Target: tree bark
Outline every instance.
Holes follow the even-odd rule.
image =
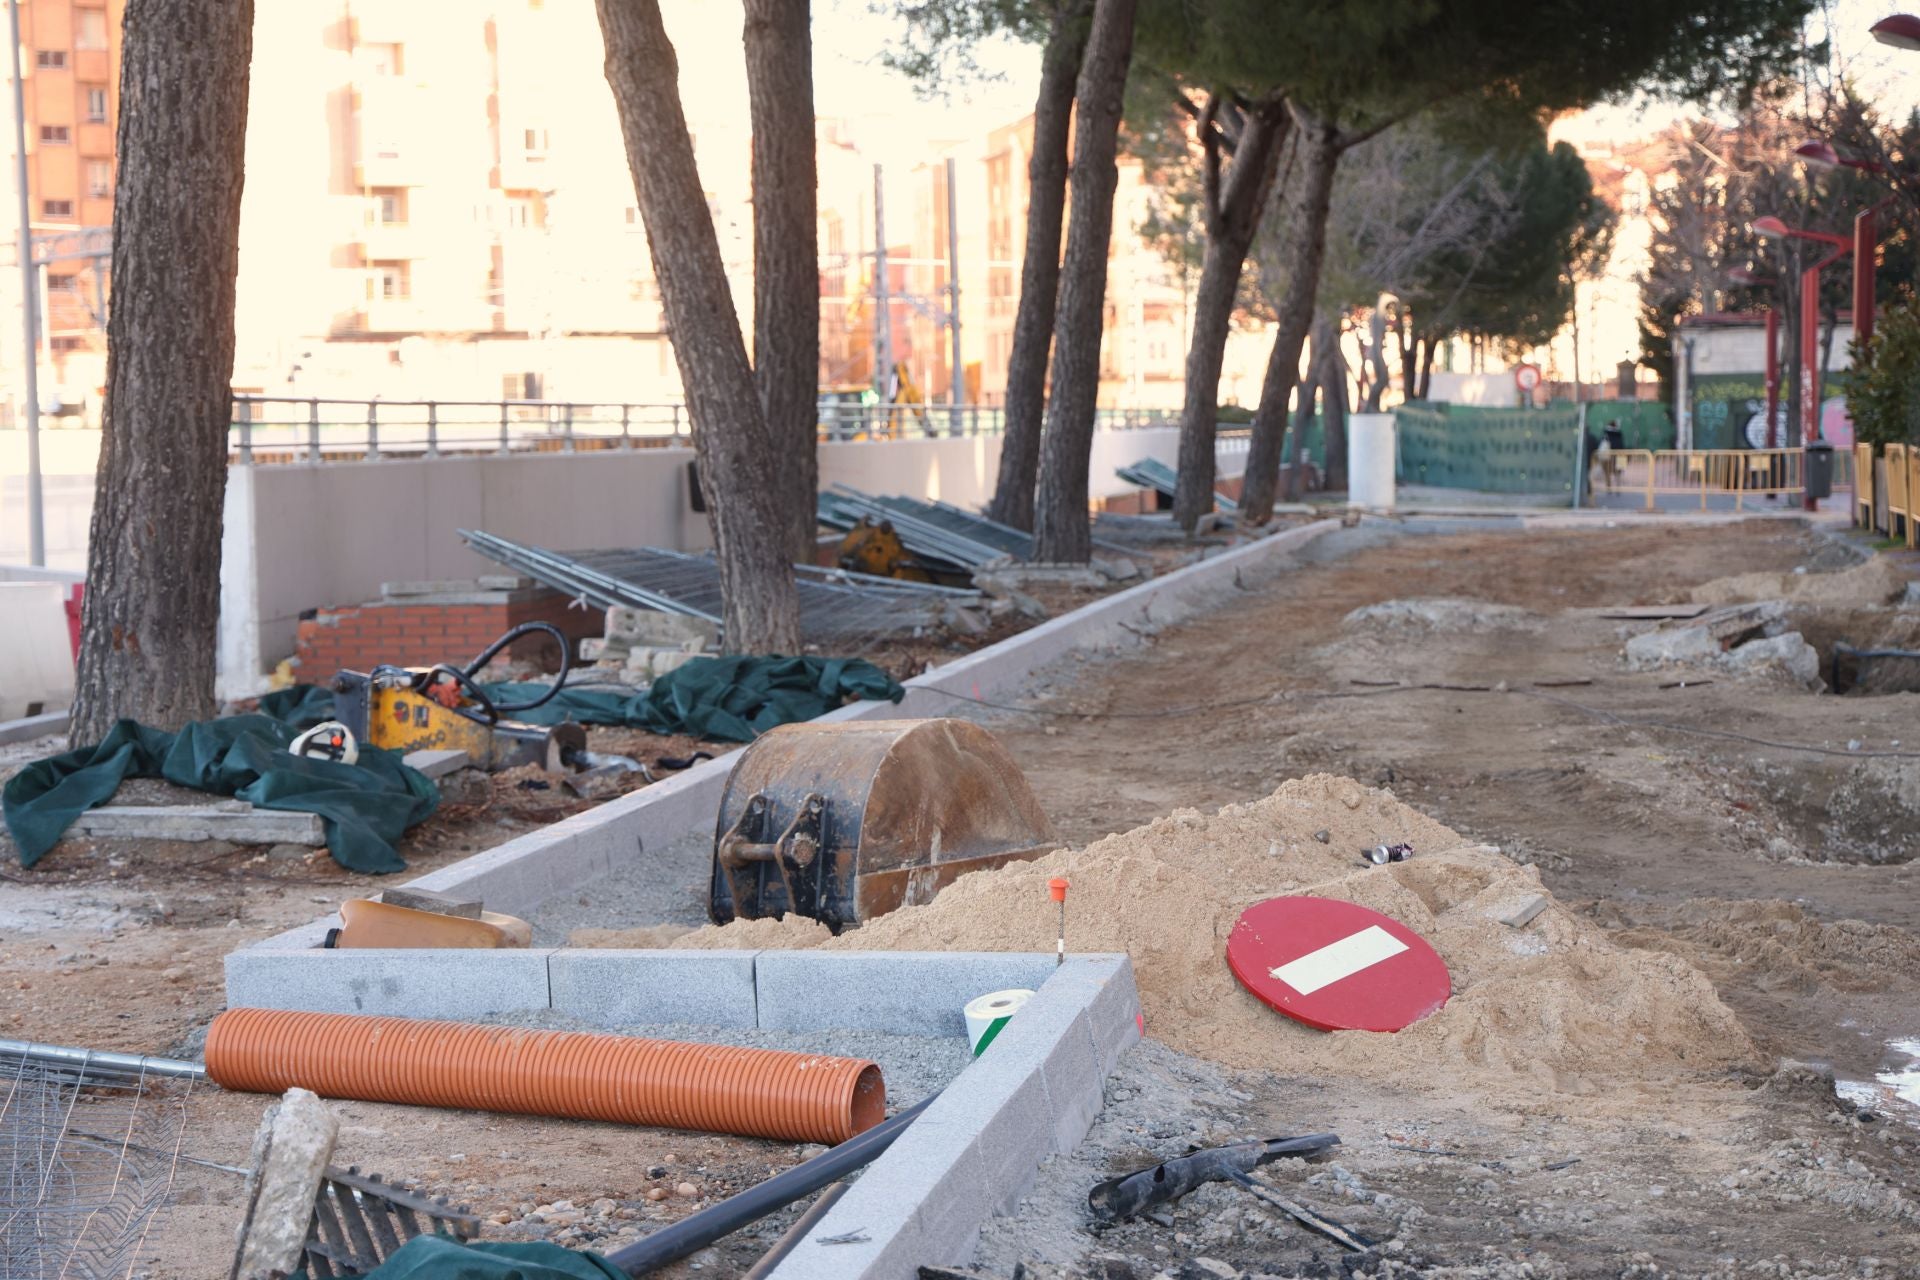
[[[1323,419],[1323,437],[1326,455],[1326,487],[1330,490],[1345,490],[1348,480],[1347,466],[1346,421],[1349,403],[1347,382],[1349,371],[1339,343],[1339,325],[1333,317],[1323,316],[1316,321],[1313,335],[1316,381],[1319,385]]]
[[[1372,371],[1365,401],[1365,413],[1377,413],[1381,411],[1382,399],[1390,380],[1390,370],[1385,351],[1386,330],[1385,297],[1377,300],[1368,324],[1371,340],[1370,362]]]
[[[735,653],[795,653],[799,651],[798,614],[791,562],[791,528],[779,519],[779,474],[786,460],[768,428],[737,318],[680,99],[677,60],[661,19],[658,0],[596,0],[607,51],[606,73],[613,92],[687,405],[720,570],[725,647]]]
[[[1300,378],[1300,356],[1315,310],[1334,175],[1343,144],[1337,127],[1297,112],[1297,122],[1304,135],[1302,174],[1290,226],[1287,260],[1287,284],[1280,307],[1276,337],[1264,377],[1260,402],[1251,426],[1251,437],[1241,504],[1241,519],[1259,525],[1270,518],[1279,480],[1280,456],[1292,393]]]
[[[781,505],[792,560],[811,564],[817,555],[818,395],[820,300],[817,228],[817,182],[810,30],[810,0],[745,0],[744,42],[750,106],[754,227],[754,374],[769,432],[774,442]]]
[[[1437,336],[1430,335],[1424,339],[1418,394],[1418,399],[1425,402],[1430,396],[1433,366],[1439,340]]]
[[[1086,18],[1091,0],[1055,0],[1034,115],[1026,234],[1020,290],[1007,374],[1004,433],[995,491],[987,513],[992,519],[1031,531],[1047,388],[1048,361],[1056,311],[1068,173],[1068,142],[1076,82],[1088,34]]]
[[[1291,121],[1284,99],[1277,96],[1260,103],[1249,116],[1224,182],[1220,176],[1220,141],[1212,121],[1213,103],[1201,121],[1205,171],[1204,224],[1208,238],[1192,313],[1192,334],[1186,362],[1184,399],[1178,455],[1174,518],[1189,533],[1214,506],[1215,452],[1219,383],[1241,271],[1276,179],[1279,155]]]
[[[1292,418],[1291,439],[1293,456],[1297,459],[1306,451],[1306,441],[1315,413],[1316,401],[1324,395],[1325,389],[1321,383],[1318,342],[1319,337],[1316,331],[1312,339],[1313,346],[1307,362],[1307,373],[1299,385],[1297,399]],[[1305,466],[1295,466],[1289,473],[1284,495],[1287,501],[1300,501],[1305,491]]]
[[[1097,0],[1076,92],[1076,123],[1071,176],[1071,214],[1054,333],[1054,374],[1043,440],[1034,534],[1036,558],[1043,562],[1086,563],[1092,554],[1088,500],[1090,453],[1097,401],[1108,259],[1117,175],[1117,142],[1132,46],[1136,0]]]
[[[114,302],[108,323],[108,362],[99,480],[92,518],[83,623],[70,737],[76,747],[98,742],[122,716],[168,730],[214,715],[221,546],[235,334],[234,308],[253,17],[252,0],[129,0],[124,15],[112,263]]]

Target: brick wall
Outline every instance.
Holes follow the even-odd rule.
[[[427,666],[443,662],[465,664],[512,627],[535,621],[552,623],[573,641],[603,633],[605,615],[597,609],[569,608],[570,598],[556,591],[536,588],[505,591],[478,591],[440,599],[428,596],[379,601],[356,607],[322,610],[298,622],[295,662],[298,680],[324,684],[339,669],[366,671],[377,665]],[[538,635],[518,640],[511,651],[516,658],[539,662],[546,670],[557,670],[558,656],[550,638]]]

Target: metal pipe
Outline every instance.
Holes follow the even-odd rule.
[[[27,487],[29,562],[34,566],[45,565],[44,517],[38,419],[39,415],[37,371],[38,345],[38,275],[32,245],[29,176],[26,142],[26,121],[21,50],[19,0],[9,0],[18,194],[19,248],[23,295],[22,300],[27,461]]]
[[[867,1131],[757,1185],[664,1228],[609,1255],[607,1260],[633,1277],[643,1277],[862,1168],[879,1157],[939,1095],[934,1094]]]
[[[150,1056],[97,1051],[84,1048],[5,1039],[0,1039],[0,1059],[14,1059],[43,1066],[126,1075],[146,1075],[199,1080],[206,1078],[206,1068],[201,1063]]]
[[[884,193],[883,166],[876,163],[874,167],[874,212],[876,247],[874,282],[874,293],[876,298],[874,387],[879,401],[883,404],[891,400],[892,360],[889,269],[884,221]]]
[[[959,237],[957,227],[956,168],[954,158],[945,159],[945,173],[948,237],[948,282],[951,350],[949,392],[950,416],[950,435],[962,435],[961,401],[964,388],[964,370],[962,355],[958,253]]]
[[[742,1276],[740,1280],[767,1280],[774,1270],[812,1230],[845,1193],[849,1185],[845,1182],[837,1182],[825,1188],[764,1255]]]

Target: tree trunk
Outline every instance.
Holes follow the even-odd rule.
[[[776,448],[755,385],[680,100],[676,56],[664,29],[657,0],[596,0],[607,49],[606,73],[613,92],[687,405],[720,570],[725,646],[735,653],[794,653],[799,651],[798,614],[791,562],[791,526],[781,522],[778,497],[786,450]]]
[[[1300,357],[1315,309],[1333,181],[1342,142],[1333,124],[1299,116],[1299,123],[1305,135],[1303,170],[1289,231],[1286,289],[1280,307],[1276,338],[1263,381],[1261,399],[1253,421],[1241,507],[1241,519],[1255,525],[1270,518],[1279,478],[1280,456],[1292,393],[1300,377]]]
[[[1408,308],[1403,305],[1397,309],[1395,328],[1404,400],[1416,400],[1420,353],[1420,340],[1413,329]]]
[[[1327,489],[1344,490],[1348,483],[1346,430],[1349,401],[1347,386],[1349,370],[1339,343],[1339,325],[1332,317],[1317,319],[1313,339],[1317,380],[1321,393],[1324,444],[1326,455]]]
[[[1317,345],[1319,340],[1317,333],[1312,340],[1315,345],[1308,361],[1307,373],[1298,388],[1297,402],[1294,409],[1290,436],[1292,457],[1297,461],[1307,454],[1307,438],[1315,413],[1316,400],[1322,396],[1326,389],[1321,385]],[[1306,466],[1296,465],[1288,471],[1284,494],[1286,501],[1299,501],[1304,497]]]
[[[1260,104],[1249,118],[1224,184],[1218,179],[1219,147],[1210,118],[1203,123],[1207,170],[1205,224],[1208,238],[1192,313],[1192,331],[1186,363],[1184,403],[1178,454],[1174,518],[1189,533],[1214,506],[1215,452],[1219,383],[1241,272],[1276,178],[1278,160],[1291,118],[1283,99],[1274,98]]]
[[[1071,178],[1071,213],[1054,334],[1055,368],[1043,440],[1034,534],[1036,558],[1043,562],[1086,563],[1092,555],[1088,498],[1090,454],[1097,402],[1107,271],[1117,173],[1116,155],[1124,92],[1131,57],[1136,0],[1097,0],[1076,95],[1076,123]]]
[[[1440,340],[1438,336],[1430,335],[1423,340],[1423,349],[1417,399],[1424,402],[1430,398],[1434,360]]]
[[[810,33],[810,0],[745,0],[744,41],[750,105],[754,231],[754,374],[768,429],[774,445],[782,513],[793,560],[812,564],[817,554],[818,410],[820,299],[817,230],[817,184]]]
[[[1060,256],[1068,174],[1068,138],[1072,120],[1075,84],[1087,38],[1086,16],[1090,0],[1055,0],[1034,115],[1026,234],[1020,290],[1007,374],[1004,433],[995,492],[987,513],[991,518],[1024,530],[1031,530],[1046,397],[1048,363],[1060,276]]]
[[[109,319],[105,408],[96,500],[92,515],[84,615],[70,737],[75,747],[97,743],[122,716],[168,730],[214,715],[221,548],[235,334],[234,310],[253,16],[251,0],[129,0],[124,17],[112,264],[114,302]]]
[[[1368,413],[1381,413],[1383,396],[1391,376],[1385,352],[1386,328],[1386,307],[1385,298],[1377,299],[1369,324],[1372,344],[1371,355],[1371,365],[1373,372],[1367,394],[1364,411]]]

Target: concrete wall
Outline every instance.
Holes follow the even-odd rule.
[[[224,515],[220,688],[226,698],[257,692],[262,674],[293,652],[298,615],[305,610],[357,604],[375,597],[383,581],[472,578],[499,568],[464,548],[456,530],[477,529],[556,550],[647,545],[694,551],[709,546],[708,523],[688,506],[688,448],[612,452],[470,457],[232,468]],[[967,508],[983,504],[991,496],[1002,441],[995,436],[824,444],[820,450],[822,486],[842,482],[871,492],[925,495]],[[1179,431],[1168,427],[1097,432],[1089,480],[1095,498],[1131,492],[1113,468],[1151,456],[1173,464]],[[1223,474],[1238,474],[1245,462],[1237,440],[1221,454]]]

